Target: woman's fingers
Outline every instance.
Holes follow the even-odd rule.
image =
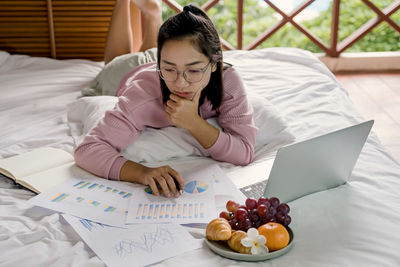
[[[177,107],[180,105],[180,100],[173,100],[171,99],[167,101],[166,104],[167,106],[172,108]]]
[[[148,182],[148,184],[150,187],[154,195],[159,196],[159,192],[157,186],[157,185],[153,178],[150,178]]]
[[[168,174],[165,178],[166,181],[174,196],[177,197],[180,195],[177,188],[176,187],[174,180],[174,178],[170,175]]]
[[[145,184],[149,185],[154,195],[160,196],[160,188],[163,194],[167,197],[171,197],[173,196],[178,197],[180,194],[179,190],[184,190],[184,182],[180,174],[169,166],[163,166],[158,168],[150,169],[151,171],[147,174],[147,178],[145,180]]]
[[[173,110],[171,107],[167,106],[166,109],[165,109],[168,114],[172,114]]]
[[[170,196],[170,191],[166,181],[164,177],[162,176],[159,176],[155,177],[155,178],[157,182],[160,186],[163,192],[163,193],[166,197],[170,197],[171,195]]]
[[[180,190],[184,190],[185,185],[183,180],[181,176],[178,172],[171,168],[170,168],[169,172],[172,176],[178,183],[180,187]]]

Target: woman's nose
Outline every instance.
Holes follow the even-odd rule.
[[[185,78],[183,73],[181,72],[182,73],[178,73],[177,80],[175,82],[177,86],[187,86],[188,84],[188,83]]]

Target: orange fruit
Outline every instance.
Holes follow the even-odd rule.
[[[259,234],[265,236],[265,237],[267,241],[265,245],[268,247],[269,251],[273,251],[281,249],[287,246],[289,242],[290,239],[289,234],[286,228],[282,225],[278,223],[273,222],[269,222],[260,226],[258,229]]]

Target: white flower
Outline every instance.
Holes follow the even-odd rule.
[[[249,228],[247,232],[247,237],[241,240],[241,244],[246,247],[251,247],[251,254],[255,255],[268,253],[269,251],[267,247],[265,246],[266,240],[265,236],[261,235],[258,234],[258,230],[255,228]]]

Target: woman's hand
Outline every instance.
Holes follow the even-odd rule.
[[[128,161],[122,166],[120,175],[121,181],[137,182],[145,185],[149,185],[154,195],[160,196],[159,187],[162,189],[164,196],[169,197],[173,196],[177,197],[181,194],[176,187],[175,182],[176,181],[182,191],[184,188],[184,182],[180,174],[169,166],[164,166],[152,168],[130,161]]]
[[[210,124],[199,115],[198,112],[199,99],[201,94],[201,90],[199,90],[194,96],[192,100],[182,98],[173,94],[170,95],[170,100],[167,101],[166,112],[167,119],[174,125],[178,127],[186,129],[205,149],[209,148],[215,143],[218,138],[219,134],[219,130]]]
[[[201,93],[201,89],[195,93],[192,100],[183,98],[173,94],[171,94],[169,99],[166,104],[166,115],[168,120],[174,125],[180,128],[183,128],[189,130],[193,128],[196,124],[196,121],[201,118],[198,113],[199,100]]]

